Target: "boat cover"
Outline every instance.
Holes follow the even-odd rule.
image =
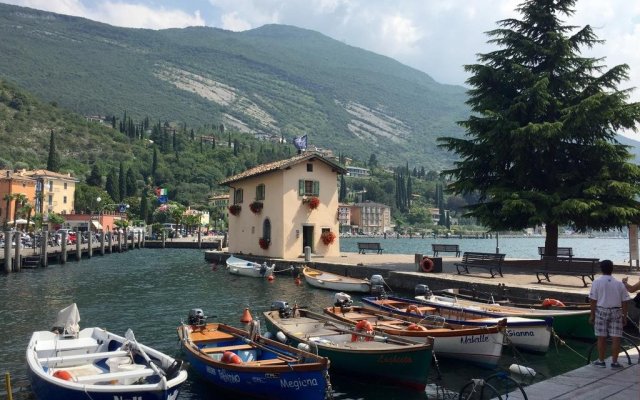
[[[59,311],[56,320],[54,324],[54,328],[63,328],[63,334],[68,335],[77,335],[80,330],[79,321],[80,323],[80,317],[78,309],[76,303],[74,303],[69,306]]]

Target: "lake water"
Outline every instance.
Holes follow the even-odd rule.
[[[0,373],[11,372],[14,388],[26,383],[25,349],[33,330],[50,330],[58,311],[75,301],[80,309],[81,327],[99,326],[122,335],[130,327],[139,341],[180,358],[176,329],[191,308],[202,308],[211,319],[238,326],[244,308],[249,306],[255,319],[275,300],[284,300],[317,310],[333,304],[333,293],[296,284],[290,275],[277,275],[273,283],[265,280],[230,275],[222,268],[213,269],[204,259],[204,253],[198,250],[176,249],[142,249],[75,262],[0,276],[0,319],[2,323],[3,339],[0,343]],[[527,365],[538,371],[536,380],[568,371],[586,363],[581,355],[585,355],[591,344],[581,342],[567,341],[567,346],[554,347],[545,355],[522,354],[505,347],[499,368],[503,370],[513,363]],[[382,382],[361,382],[331,372],[331,379],[336,392],[335,399],[432,399],[437,397],[387,386]],[[455,392],[471,378],[485,377],[493,372],[460,362],[440,360],[441,380],[432,374],[429,380]],[[228,399],[190,372],[189,378],[179,399]],[[461,244],[462,250],[481,249],[478,245],[491,242],[482,240],[474,241],[450,240]],[[413,239],[414,248],[402,247],[402,252],[413,252],[426,247],[426,242]],[[402,241],[387,239],[383,245],[388,252]]]
[[[496,252],[498,246],[500,253],[505,253],[507,258],[535,259],[539,258],[538,251],[539,246],[544,247],[544,237],[501,237],[488,239],[452,238],[439,238],[435,239],[427,237],[401,238],[397,239],[388,236],[387,240],[381,237],[340,237],[341,252],[357,252],[357,242],[380,242],[385,253],[400,254],[431,254],[431,243],[458,244],[461,251]],[[575,257],[610,259],[615,262],[626,263],[629,259],[629,238],[599,238],[577,237],[560,237],[558,247],[572,247]],[[443,253],[443,255],[452,255],[452,253]]]

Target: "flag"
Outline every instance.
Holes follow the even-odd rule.
[[[299,137],[295,137],[293,141],[294,142],[294,146],[299,150],[305,150],[307,146],[307,135],[306,135]]]
[[[168,194],[168,190],[164,188],[156,188],[155,192],[156,194],[156,196],[167,196]]]

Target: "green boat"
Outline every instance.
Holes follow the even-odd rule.
[[[316,349],[319,355],[329,358],[332,370],[339,370],[351,376],[382,379],[387,383],[424,391],[427,381],[432,359],[433,339],[428,337],[426,341],[417,342],[394,336],[379,336],[367,327],[355,329],[321,315],[305,309],[291,309],[286,302],[278,301],[271,306],[272,310],[264,313],[267,329],[279,340],[312,351]]]
[[[494,316],[514,316],[537,319],[544,319],[553,318],[553,329],[556,334],[562,337],[571,337],[579,339],[595,340],[594,327],[588,322],[590,309],[564,310],[562,308],[542,309],[510,306],[497,303],[489,304],[476,301],[463,299],[459,298],[433,295],[429,296],[420,295],[415,297],[416,300],[429,305],[445,305],[449,307],[459,307],[473,311],[481,311]]]

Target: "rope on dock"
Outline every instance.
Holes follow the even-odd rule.
[[[564,346],[573,352],[585,361],[589,362],[588,361],[587,357],[584,356],[570,346],[557,334],[553,328],[552,327],[551,332],[551,333],[554,339],[554,342],[556,346],[556,352],[557,350],[558,343],[562,346]]]

